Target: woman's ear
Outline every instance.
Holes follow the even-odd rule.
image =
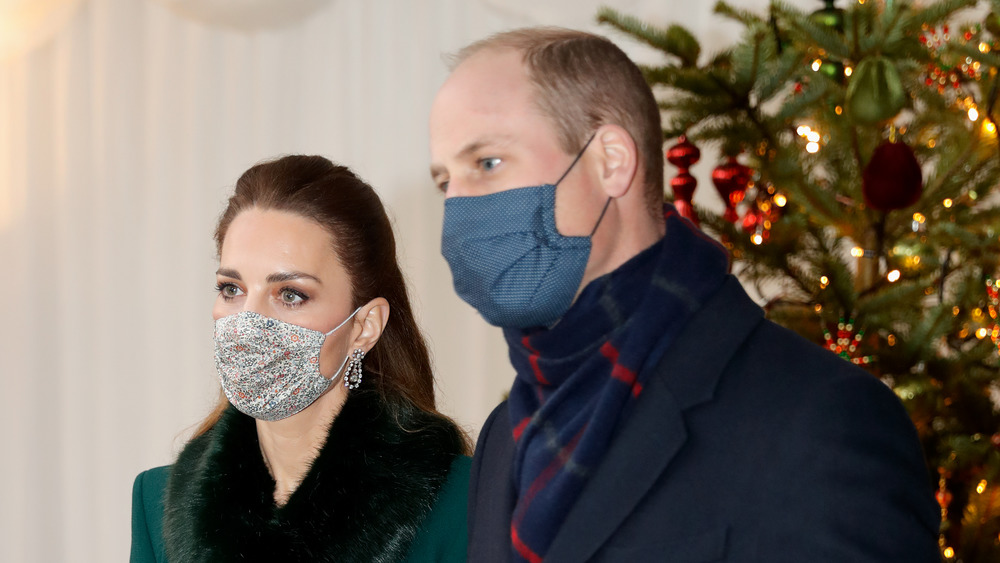
[[[359,348],[366,354],[371,350],[380,338],[388,320],[390,312],[390,307],[386,299],[379,297],[368,302],[360,308],[355,318],[354,329],[356,334],[351,350]]]
[[[600,168],[600,177],[604,192],[609,197],[618,198],[626,194],[632,186],[638,167],[638,158],[635,142],[631,136],[622,126],[608,124],[600,127],[596,132],[595,139],[598,150],[598,164]]]

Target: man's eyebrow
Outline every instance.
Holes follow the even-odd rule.
[[[458,153],[459,157],[464,157],[476,152],[486,147],[501,147],[508,144],[514,140],[512,136],[504,134],[495,134],[478,138],[465,145]]]
[[[432,164],[430,167],[430,175],[432,179],[436,178],[440,175],[445,173],[446,171],[445,167],[437,164]]]

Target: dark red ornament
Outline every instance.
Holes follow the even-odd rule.
[[[746,191],[752,178],[752,169],[739,163],[735,156],[729,156],[725,162],[714,169],[712,175],[712,179],[720,196],[725,204],[726,208],[724,218],[733,224],[739,219],[735,206],[743,200]]]
[[[688,169],[700,160],[700,149],[688,140],[684,134],[678,138],[678,144],[671,147],[666,151],[666,158],[672,164],[682,170]]]
[[[674,205],[680,215],[688,219],[698,226],[699,222],[693,208],[692,201],[693,195],[697,185],[697,181],[689,172],[689,168],[700,159],[700,150],[683,135],[678,138],[679,143],[671,147],[666,152],[666,157],[668,161],[679,169],[677,176],[671,179],[670,183],[674,197]]]
[[[683,171],[669,181],[675,198],[673,203],[678,212],[681,216],[690,219],[695,225],[699,224],[691,202],[696,187],[697,181],[689,172]]]
[[[862,190],[866,204],[873,209],[885,212],[910,206],[917,202],[922,193],[922,171],[912,149],[906,143],[886,141],[876,148],[863,172],[863,183]]]
[[[751,208],[745,214],[742,221],[742,227],[745,233],[753,233],[763,221],[762,213],[756,208]]]
[[[942,489],[937,491],[935,495],[936,499],[941,507],[942,509],[947,509],[953,499],[953,494],[946,489]]]

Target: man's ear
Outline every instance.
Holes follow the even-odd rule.
[[[619,198],[628,192],[635,178],[638,168],[638,156],[635,142],[629,133],[622,127],[617,125],[608,124],[600,127],[596,132],[594,141],[599,151],[598,158],[601,182],[606,195],[613,198]]]
[[[366,355],[380,338],[386,325],[390,312],[390,306],[384,298],[379,297],[372,300],[360,308],[355,318],[354,329],[357,334],[351,349],[361,348]]]

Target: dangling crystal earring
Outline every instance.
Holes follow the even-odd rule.
[[[344,377],[344,384],[347,389],[352,390],[360,386],[362,378],[362,361],[364,357],[364,353],[362,349],[358,348],[352,352],[351,357],[348,363]]]

